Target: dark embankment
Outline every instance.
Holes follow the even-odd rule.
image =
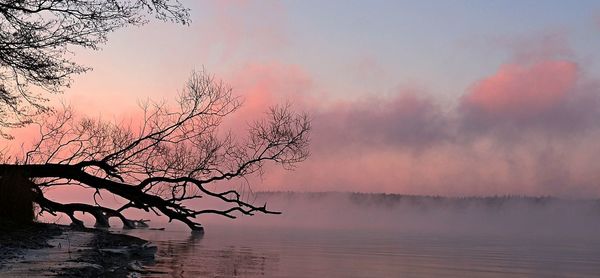
[[[50,238],[60,235],[64,229],[57,225],[38,223],[34,223],[30,225],[16,225],[12,222],[4,220],[0,220],[0,270],[5,267],[5,263],[9,260],[14,259],[18,259],[23,253],[23,249],[34,249],[49,248],[51,247],[47,242]]]
[[[145,273],[146,271],[142,265],[153,262],[156,248],[150,245],[148,241],[132,236],[112,233],[104,230],[90,229],[78,229],[76,230],[94,233],[94,236],[86,249],[82,249],[82,255],[76,260],[79,262],[101,266],[93,269],[87,268],[66,268],[56,275],[59,277],[74,277],[97,276],[120,277],[129,277],[132,272]]]
[[[62,277],[96,277],[100,276],[117,277],[126,277],[135,272],[144,274],[145,270],[142,265],[153,261],[156,248],[152,246],[146,241],[132,236],[117,234],[102,230],[85,228],[76,228],[62,225],[38,223],[16,226],[12,223],[0,221],[0,277],[18,275],[36,275]],[[33,258],[31,254],[35,254]]]

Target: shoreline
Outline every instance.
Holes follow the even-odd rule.
[[[8,229],[0,226],[0,276],[22,276],[37,277],[41,276],[78,277],[100,276],[105,275],[112,277],[127,277],[136,273],[148,273],[143,265],[153,263],[157,248],[148,241],[133,236],[110,232],[105,230],[90,228],[81,228],[55,224],[35,223],[33,225]]]

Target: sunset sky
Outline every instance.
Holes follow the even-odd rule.
[[[75,50],[74,60],[95,70],[74,78],[73,85],[60,96],[88,115],[112,118],[126,117],[137,109],[136,100],[173,98],[192,71],[204,69],[232,86],[234,93],[245,97],[245,106],[230,120],[240,123],[260,117],[269,105],[290,101],[296,109],[309,112],[313,122],[311,157],[292,172],[274,169],[252,185],[254,190],[348,191],[462,196],[504,194],[553,195],[567,197],[600,197],[600,29],[600,2],[592,1],[317,1],[182,1],[191,11],[192,21],[190,27],[155,21],[144,26],[123,29],[111,35],[101,51]],[[233,128],[244,128],[245,124],[234,124]]]

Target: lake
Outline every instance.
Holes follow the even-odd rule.
[[[600,237],[556,236],[541,236],[533,234],[503,236],[496,234],[473,234],[415,233],[379,230],[365,230],[265,227],[210,225],[203,236],[193,235],[188,231],[133,230],[128,233],[154,242],[159,248],[154,265],[148,265],[150,270],[161,272],[147,277],[442,277],[600,277]]]

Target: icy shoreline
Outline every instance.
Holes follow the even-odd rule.
[[[4,229],[0,230],[0,276],[15,277],[45,277],[49,276],[70,277],[84,277],[108,275],[112,277],[124,277],[146,272],[143,265],[153,262],[156,247],[152,245],[147,241],[127,235],[111,233],[104,230],[81,228],[50,224],[36,224],[30,227],[17,229],[8,231]]]

